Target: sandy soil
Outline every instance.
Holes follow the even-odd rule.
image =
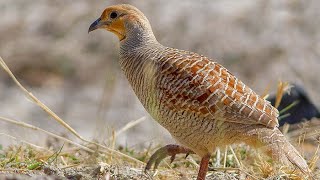
[[[7,180],[61,180],[65,179],[74,180],[134,180],[146,180],[155,179],[172,180],[176,179],[185,180],[192,179],[196,178],[196,175],[186,175],[181,173],[161,171],[161,170],[157,172],[157,178],[150,174],[146,174],[142,172],[142,169],[136,169],[124,166],[119,167],[113,166],[108,167],[99,165],[94,166],[88,166],[73,168],[69,168],[61,169],[56,167],[50,166],[45,167],[40,171],[29,171],[9,170],[6,172],[0,172],[0,179]],[[239,173],[212,172],[207,175],[207,180],[232,180],[245,179],[246,175],[244,174],[239,175]]]

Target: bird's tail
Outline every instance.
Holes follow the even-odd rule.
[[[250,135],[254,134],[258,136],[258,144],[256,141],[255,145],[259,145],[262,149],[266,151],[268,155],[272,157],[272,159],[276,160],[283,164],[292,164],[296,167],[300,169],[303,173],[311,178],[311,172],[305,160],[300,154],[289,142],[285,137],[280,131],[279,129],[262,128],[260,129],[255,129],[254,133]]]

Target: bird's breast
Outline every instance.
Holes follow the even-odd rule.
[[[149,59],[153,57],[150,57],[143,55],[138,55],[134,56],[129,57],[125,56],[120,56],[120,65],[131,86],[135,93],[138,98],[147,111],[156,119],[154,116],[157,115],[156,108],[159,104],[158,97],[159,93],[156,87],[156,78],[157,66],[155,62]]]

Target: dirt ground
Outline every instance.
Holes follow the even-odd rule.
[[[163,179],[170,180],[179,179],[183,180],[192,179],[196,177],[194,173],[191,175],[187,175],[180,173],[172,173],[170,176],[169,172],[164,171],[160,172],[158,171],[157,177],[155,178],[150,174],[143,173],[143,169],[136,169],[124,166],[119,167],[113,166],[108,166],[94,165],[96,166],[73,167],[62,169],[55,167],[51,166],[47,166],[42,169],[44,170],[36,171],[6,170],[8,172],[0,172],[0,179],[3,180],[65,180],[63,179],[75,180],[137,180]],[[238,173],[212,172],[207,177],[208,180],[232,180],[245,179],[246,175],[244,174],[240,175],[240,177]]]

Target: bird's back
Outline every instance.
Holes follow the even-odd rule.
[[[172,114],[183,111],[193,113],[205,118],[214,120],[225,121],[240,124],[261,124],[274,129],[278,124],[278,111],[267,101],[261,98],[247,86],[233,75],[226,69],[217,63],[208,58],[195,53],[169,48],[161,47],[157,48],[149,48],[141,49],[130,54],[131,60],[128,60],[127,56],[122,56],[122,66],[131,84],[137,95],[148,111],[152,111],[152,113],[159,122],[164,116],[160,110],[164,108]],[[130,65],[123,62],[130,62]]]

